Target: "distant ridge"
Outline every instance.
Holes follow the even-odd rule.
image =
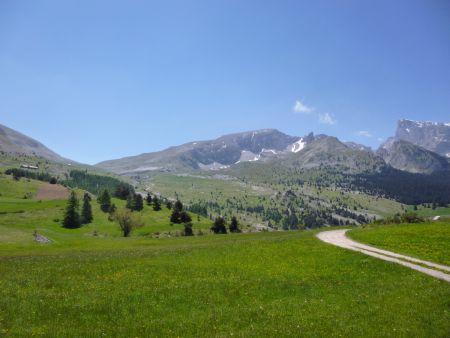
[[[58,154],[51,150],[41,143],[19,132],[0,124],[0,151],[7,153],[13,154],[33,156],[37,156],[45,158],[51,160],[59,162],[74,162],[64,158]]]

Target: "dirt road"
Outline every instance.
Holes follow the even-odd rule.
[[[365,254],[374,257],[387,261],[396,263],[445,281],[450,282],[450,270],[449,266],[442,265],[427,261],[422,260],[388,251],[380,249],[360,243],[354,241],[345,236],[348,229],[339,229],[341,230],[321,231],[317,236],[320,240],[333,245]]]

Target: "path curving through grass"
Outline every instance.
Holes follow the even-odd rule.
[[[324,231],[317,234],[317,237],[324,242],[350,250],[356,251],[361,253],[387,261],[396,263],[426,274],[439,279],[444,280],[450,283],[450,271],[450,267],[400,254],[359,243],[350,239],[346,235],[347,229],[341,229],[339,230]]]

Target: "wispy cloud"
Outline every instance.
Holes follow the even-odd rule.
[[[362,131],[358,131],[357,130],[356,135],[360,137],[372,138],[373,136],[370,132],[365,130],[360,130]]]
[[[324,124],[331,125],[335,125],[337,122],[336,118],[331,114],[329,113],[325,113],[317,112],[314,107],[312,107],[308,106],[301,101],[300,100],[296,100],[293,110],[295,114],[300,114],[307,115],[313,113],[312,116],[317,117],[319,123]]]
[[[319,123],[330,125],[333,125],[337,123],[337,121],[331,114],[327,113],[320,113],[319,116]]]
[[[293,109],[295,113],[300,114],[307,114],[311,113],[314,109],[311,107],[309,107],[303,103],[299,100],[298,99],[295,103],[295,104]]]

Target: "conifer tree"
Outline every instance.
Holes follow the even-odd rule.
[[[225,220],[224,219],[223,217],[218,217],[214,222],[213,227],[212,225],[211,229],[215,234],[225,234],[227,233]]]
[[[156,197],[154,197],[153,204],[154,204],[153,206],[153,210],[156,211],[160,211],[161,209],[161,204],[158,198]]]
[[[104,212],[108,212],[111,206],[111,197],[109,191],[106,189],[104,189],[98,198],[98,202],[100,205],[101,210]]]
[[[92,210],[91,203],[90,205],[91,199],[90,194],[86,192],[83,197],[82,214],[81,212],[82,223],[85,224],[91,223],[93,219]]]
[[[180,213],[179,211],[174,209],[170,217],[170,222],[173,223],[177,224],[181,223],[180,217]]]
[[[143,199],[141,195],[141,194],[138,193],[134,195],[134,206],[133,210],[137,211],[141,211],[142,210],[144,206],[143,203]]]
[[[178,210],[180,213],[183,209],[183,205],[181,201],[179,200],[177,200],[174,205],[174,210]]]
[[[151,205],[152,201],[152,197],[150,193],[147,193],[146,200],[147,205]]]
[[[231,223],[229,227],[230,232],[234,233],[238,233],[242,231],[239,229],[239,225],[237,220],[235,216],[233,216],[231,220]]]
[[[188,223],[192,221],[192,220],[190,216],[186,211],[182,211],[180,214],[180,222],[183,223]]]
[[[193,232],[192,228],[193,226],[191,222],[186,222],[188,223],[184,223],[184,230],[183,235],[186,236],[193,236]]]
[[[73,191],[72,190],[70,196],[68,200],[66,209],[63,222],[63,227],[72,229],[77,228],[81,226],[79,211],[78,212],[79,202],[75,192]]]

